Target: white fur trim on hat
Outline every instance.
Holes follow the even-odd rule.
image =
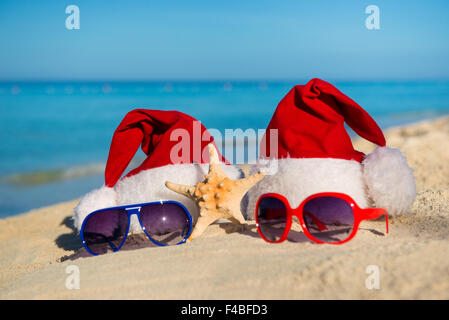
[[[104,186],[88,193],[84,196],[82,198],[78,204],[74,209],[74,213],[73,217],[75,226],[78,231],[80,230],[85,217],[90,213],[96,210],[109,207],[117,206],[117,199],[115,189]]]
[[[247,216],[254,220],[256,202],[262,194],[271,192],[280,194],[286,197],[289,201],[290,206],[294,208],[298,207],[303,200],[313,194],[324,192],[331,192],[344,193],[352,197],[360,207],[364,208],[368,206],[368,200],[365,190],[361,164],[354,160],[348,160],[328,158],[302,158],[300,159],[291,158],[272,160],[277,162],[268,166],[271,168],[277,168],[274,174],[266,176],[248,192],[248,203]]]
[[[128,205],[163,200],[172,200],[180,202],[185,206],[191,215],[194,224],[198,218],[199,212],[195,203],[189,199],[166,188],[165,182],[170,181],[176,183],[188,185],[194,185],[203,179],[208,170],[209,164],[177,164],[144,170],[135,175],[120,180],[114,188],[103,187],[86,194],[81,200],[74,211],[75,226],[79,232],[84,218],[93,211],[104,208],[121,205]],[[237,179],[242,177],[242,173],[236,166],[228,165],[222,165],[225,172],[231,179]],[[130,231],[137,232],[141,232],[141,228],[138,221],[135,216],[132,216]]]
[[[414,201],[416,194],[416,188],[413,170],[408,165],[406,159],[399,150],[386,147],[377,147],[372,153],[366,156],[363,162],[363,169],[364,177],[370,196],[376,207],[387,209],[388,214],[393,216],[406,213]]]

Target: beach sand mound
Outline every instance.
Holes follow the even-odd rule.
[[[0,299],[31,298],[35,299],[140,298],[167,299],[329,299],[367,299],[426,298],[449,299],[449,116],[438,119],[387,130],[386,135],[389,146],[402,149],[415,173],[418,193],[417,198],[409,213],[391,219],[390,234],[385,236],[385,221],[364,221],[355,239],[341,246],[319,245],[311,243],[295,232],[290,240],[278,245],[269,244],[259,239],[254,226],[248,231],[240,232],[229,224],[215,224],[209,227],[203,236],[188,244],[170,247],[155,247],[146,245],[135,236],[121,252],[93,257],[85,254],[70,218],[77,200],[36,210],[19,216],[0,220]],[[74,273],[72,265],[79,269],[80,289],[69,290]],[[365,152],[371,151],[374,145],[362,140],[356,140],[355,147]],[[378,282],[372,281],[378,273]]]

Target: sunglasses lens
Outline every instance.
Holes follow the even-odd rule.
[[[82,230],[85,244],[89,250],[96,254],[103,254],[110,250],[115,251],[120,247],[124,240],[128,227],[128,217],[126,211],[121,209],[112,209],[103,211],[92,214],[86,221]]]
[[[155,241],[164,245],[174,245],[180,243],[188,237],[190,230],[190,219],[184,208],[178,204],[174,203],[163,203],[161,204],[153,204],[142,207],[140,211],[141,219],[142,224],[149,236]]]
[[[259,203],[257,211],[257,217],[258,227],[263,236],[270,241],[277,241],[281,238],[284,233],[286,225],[287,219],[287,209],[284,203],[280,200],[276,198],[272,197],[264,197]]]
[[[313,237],[323,242],[329,243],[333,243],[345,240],[351,235],[354,225],[354,216],[352,208],[345,200],[339,198],[328,196],[310,199],[303,207],[303,216],[307,229]]]

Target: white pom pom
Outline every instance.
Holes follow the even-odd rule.
[[[387,209],[388,214],[392,216],[406,213],[414,201],[416,194],[416,186],[413,171],[408,165],[406,159],[398,149],[393,149],[386,147],[377,147],[371,154],[367,155],[363,162],[363,167],[364,177],[368,192],[376,207]]]
[[[114,189],[104,186],[99,189],[94,190],[84,195],[78,204],[74,209],[73,220],[74,218],[74,224],[78,231],[80,231],[83,222],[86,216],[92,212],[99,209],[116,206],[117,204],[116,193]]]

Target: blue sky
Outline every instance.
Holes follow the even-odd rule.
[[[128,1],[77,0],[61,1],[6,1],[0,0],[0,80],[138,80],[283,79],[307,79],[313,77],[341,80],[449,79],[449,1],[363,0],[270,1],[258,0],[196,1],[192,0]],[[65,27],[65,7],[72,4],[80,7],[81,29],[68,31]],[[365,26],[365,8],[372,3],[380,8],[380,30],[368,30]]]

